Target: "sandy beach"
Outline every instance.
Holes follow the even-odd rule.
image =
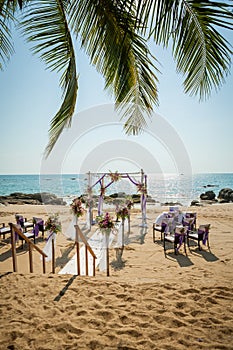
[[[193,247],[191,253],[188,249],[186,257],[182,248],[178,255],[174,255],[173,250],[169,250],[165,256],[158,232],[154,243],[152,237],[152,225],[158,214],[168,208],[156,206],[149,206],[147,212],[147,229],[140,228],[140,212],[134,209],[132,213],[132,222],[129,243],[123,251],[123,264],[117,265],[114,248],[110,250],[110,277],[104,272],[96,271],[96,277],[57,274],[74,254],[74,243],[62,234],[58,235],[56,245],[56,273],[52,275],[50,263],[46,263],[47,274],[42,274],[42,266],[40,258],[33,251],[34,273],[29,274],[28,254],[26,249],[17,248],[18,272],[13,274],[9,235],[0,241],[0,340],[0,349],[26,350],[31,349],[41,350],[88,349],[160,349],[172,350],[177,349],[233,349],[233,203],[206,205],[198,207],[183,208],[197,213],[197,224],[211,223],[210,236],[210,253],[205,246],[201,252]],[[20,213],[30,221],[34,215],[46,219],[51,211],[60,213],[63,230],[67,229],[71,221],[70,211],[68,207],[54,206],[9,205],[0,207],[1,223],[15,222],[15,214]],[[42,250],[45,243],[41,236],[37,240],[37,244]]]

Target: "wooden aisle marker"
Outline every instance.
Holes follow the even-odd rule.
[[[107,272],[107,276],[110,276],[109,265],[109,235],[106,231],[105,235],[106,239],[106,258]]]
[[[85,245],[85,251],[86,263],[85,261],[86,267],[86,275],[88,275],[88,251],[92,256],[94,261],[93,262],[93,276],[95,276],[95,262],[96,256],[93,251],[88,242],[85,236],[78,225],[74,225],[76,232],[76,241],[77,259],[77,269],[78,273],[76,274],[80,275],[80,259],[79,242],[78,243],[79,236]]]
[[[54,238],[52,238],[52,273],[56,274],[55,273],[55,249]]]

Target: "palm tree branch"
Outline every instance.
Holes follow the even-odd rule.
[[[24,34],[26,35],[29,42],[37,43],[32,48],[33,52],[40,55],[50,69],[55,70],[61,73],[60,84],[63,91],[63,101],[59,110],[51,122],[49,133],[49,142],[46,148],[46,156],[48,156],[64,128],[70,126],[76,103],[78,86],[77,79],[75,56],[71,35],[69,29],[65,12],[67,2],[60,0],[53,0],[49,1],[43,0],[35,0],[30,3],[24,15],[24,20],[21,26]]]
[[[12,39],[10,26],[10,22],[14,23],[15,19],[13,14],[13,10],[12,6],[9,6],[6,0],[1,0],[0,3],[0,70],[3,70],[3,68],[6,63],[10,58],[14,52],[14,49]]]
[[[225,79],[225,77],[228,73],[231,62],[232,51],[228,42],[215,28],[216,24],[216,18],[224,18],[218,23],[223,23],[224,27],[230,27],[230,17],[232,20],[232,14],[227,10],[225,10],[225,6],[218,9],[205,5],[200,6],[200,2],[194,1],[183,1],[183,6],[180,11],[179,17],[177,20],[177,28],[172,34],[174,42],[173,48],[174,56],[177,61],[177,71],[186,75],[184,82],[184,86],[185,92],[194,95],[199,95],[200,99],[204,99],[210,95],[213,88],[217,89],[221,86]],[[231,23],[231,29],[233,28]]]
[[[149,112],[153,110],[153,104],[158,104],[156,83],[158,79],[155,74],[156,69],[151,59],[145,40],[135,33],[135,19],[134,15],[135,9],[131,4],[127,7],[132,9],[132,13],[123,11],[119,6],[121,2],[105,0],[94,0],[79,1],[77,0],[72,2],[69,12],[72,27],[77,36],[80,36],[82,46],[90,58],[90,61],[105,78],[105,88],[113,94],[114,94],[117,108],[119,112],[125,103],[139,104],[140,109]],[[146,122],[143,118],[139,120],[135,112],[135,117],[138,122],[138,129]],[[132,108],[130,107],[124,111],[124,117],[131,116]]]

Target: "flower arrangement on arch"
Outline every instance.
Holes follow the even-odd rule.
[[[147,190],[144,184],[140,183],[138,184],[137,185],[137,189],[138,187],[137,191],[143,194],[143,193],[146,194],[147,194]]]
[[[110,232],[113,227],[114,229],[114,222],[112,218],[108,212],[107,211],[105,215],[101,215],[96,217],[96,220],[101,231],[108,231]]]
[[[124,220],[129,217],[129,211],[127,207],[120,207],[122,208],[118,208],[116,211],[117,219],[120,218],[123,220]]]
[[[121,176],[116,170],[114,173],[110,172],[109,175],[111,179],[111,181],[116,182],[120,180]]]
[[[83,204],[80,198],[74,198],[70,206],[71,208],[71,210],[74,215],[74,216],[79,217],[83,215],[84,215],[85,211],[84,207],[83,209]]]
[[[48,218],[45,223],[45,230],[48,231],[56,233],[61,232],[61,223],[59,219],[59,214],[57,213],[48,217]]]

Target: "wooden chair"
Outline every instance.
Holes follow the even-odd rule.
[[[34,225],[35,228],[37,224],[38,228],[38,234],[40,230],[41,233],[42,231],[42,238],[44,238],[44,230],[45,232],[44,224],[44,220],[41,218],[33,217],[33,221]]]
[[[8,233],[11,233],[11,229],[10,227],[6,227],[5,224],[6,223],[1,223],[0,225],[2,225],[2,227],[0,227],[0,238],[2,234],[3,235],[3,239],[5,239],[5,235]]]
[[[23,232],[23,229],[20,224],[16,224],[18,225],[15,225],[28,239],[33,238],[34,245],[35,243],[36,245],[36,231],[34,229],[30,231]],[[22,240],[22,250],[24,246],[24,239],[16,233],[15,232],[16,237],[16,241],[20,240],[21,242]]]
[[[187,243],[190,251],[190,240],[193,240],[198,242],[198,249],[201,250],[202,250],[201,245],[201,241],[203,245],[206,245],[206,243],[209,250],[210,250],[209,240],[209,236],[210,224],[201,224],[198,229],[193,231],[189,231],[187,234]]]
[[[161,240],[163,240],[163,234],[167,225],[166,223],[162,223],[161,225],[156,225],[154,222],[153,225],[153,243],[155,243],[155,239],[156,231],[159,232],[160,232],[161,236]]]
[[[173,245],[173,247],[175,255],[177,255],[181,246],[184,245],[184,250],[186,255],[187,255],[186,246],[186,236],[187,228],[182,226],[183,225],[179,225],[175,227],[174,233],[165,233],[164,231],[163,238],[164,249],[165,255],[167,249],[166,244],[169,243]]]
[[[26,217],[25,219],[23,216],[24,215],[16,214],[15,216],[17,224],[21,226],[24,232],[25,232],[29,229],[27,228],[31,228],[34,227],[34,223],[32,222],[28,222]]]

